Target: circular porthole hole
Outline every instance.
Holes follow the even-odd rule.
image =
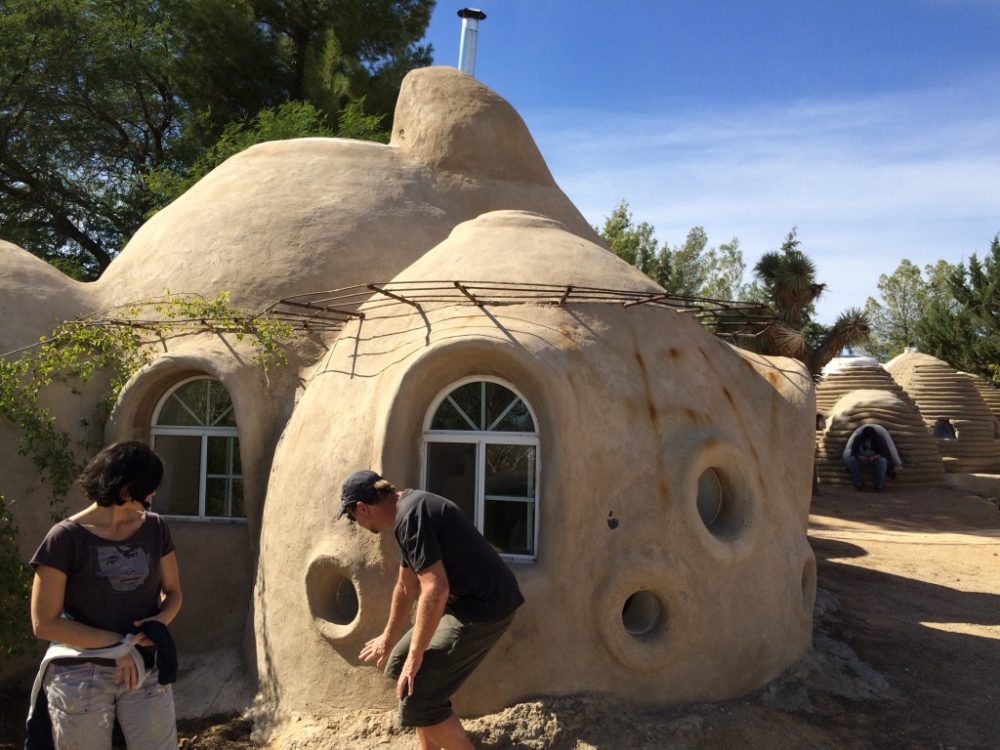
[[[752,507],[752,494],[747,485],[746,479],[741,472],[721,469],[717,467],[705,468],[698,477],[696,503],[698,515],[705,527],[715,538],[729,542],[735,541],[741,537],[749,526]]]
[[[656,634],[661,628],[665,613],[662,603],[656,595],[647,590],[640,590],[630,595],[626,600],[622,609],[622,622],[627,634],[637,638],[648,638]]]
[[[359,599],[356,585],[344,569],[334,561],[328,558],[319,558],[310,565],[306,575],[306,586],[310,610],[313,617],[330,622],[336,625],[350,625],[359,614]]]
[[[717,472],[712,469],[708,469],[700,475],[698,480],[697,501],[697,507],[700,518],[707,528],[711,529],[718,520],[722,514],[724,497],[722,483]]]

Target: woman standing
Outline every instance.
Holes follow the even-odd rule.
[[[152,633],[171,623],[181,607],[182,597],[174,545],[164,519],[149,511],[151,499],[162,479],[163,467],[159,458],[144,442],[118,442],[102,450],[85,468],[79,480],[92,503],[85,510],[53,526],[30,562],[35,571],[31,603],[33,629],[36,636],[68,647],[79,654],[43,662],[44,679],[42,683],[56,749],[109,750],[112,742],[112,728],[117,717],[129,747],[138,750],[176,750],[177,740],[171,685],[159,684],[157,668],[152,666],[140,684],[143,664],[153,666],[155,645],[143,628]],[[122,655],[112,658],[92,652],[117,646]],[[142,661],[127,644],[132,644],[142,654]]]

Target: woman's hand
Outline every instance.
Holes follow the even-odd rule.
[[[116,672],[115,679],[116,683],[121,684],[128,690],[134,690],[138,685],[138,675],[136,665],[130,654],[127,654],[116,659]]]

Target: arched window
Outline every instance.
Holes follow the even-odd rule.
[[[538,499],[538,438],[534,418],[527,403],[507,385],[492,380],[476,379],[451,386],[432,406],[424,433],[423,487],[458,504],[492,545],[503,555],[514,558],[534,558],[536,554]]]
[[[164,479],[153,501],[153,510],[165,515],[236,518],[246,517],[238,435],[231,397],[219,381],[206,377],[196,377],[181,382],[163,397],[155,410],[151,429],[152,445],[165,464]]]

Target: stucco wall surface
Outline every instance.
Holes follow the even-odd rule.
[[[255,631],[261,687],[257,705],[274,720],[301,712],[322,716],[340,706],[391,705],[391,686],[375,669],[358,664],[357,651],[383,628],[399,561],[394,541],[335,520],[340,482],[355,468],[371,466],[405,488],[420,483],[421,434],[433,399],[464,377],[496,378],[518,391],[534,409],[540,444],[538,559],[512,564],[527,601],[509,632],[456,698],[460,713],[491,711],[530,694],[607,690],[642,704],[728,698],[745,693],[773,677],[809,647],[816,566],[805,535],[811,481],[814,392],[801,364],[739,353],[706,332],[695,320],[677,311],[617,304],[475,306],[443,302],[413,307],[368,303],[365,320],[349,324],[310,381],[276,450],[265,507],[255,604]],[[449,238],[400,275],[401,279],[479,278],[584,284],[599,278],[608,287],[648,290],[652,282],[601,248],[582,240],[550,219],[520,212],[496,212],[456,227]],[[659,604],[659,616],[646,633],[632,636],[622,624],[623,605],[636,592],[649,592]],[[724,490],[724,510],[709,529],[696,508],[698,479],[709,467],[718,473]],[[336,603],[345,586],[357,592],[358,615],[348,620]]]

